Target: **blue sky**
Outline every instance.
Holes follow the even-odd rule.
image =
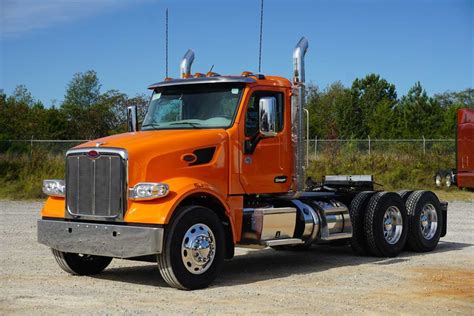
[[[157,0],[0,0],[0,88],[10,94],[17,84],[23,84],[46,105],[51,105],[51,100],[62,101],[67,84],[75,73],[95,69],[103,85],[102,90],[117,89],[131,95],[147,92],[146,87],[153,82],[161,81],[165,76],[164,29],[165,8],[169,8],[170,24],[169,64],[171,77],[178,77],[180,60],[188,48],[194,48],[196,56],[192,71],[206,72],[214,64],[214,71],[224,74],[238,74],[245,70],[258,71],[259,10],[260,0],[189,0],[185,1]],[[474,41],[473,37],[474,0],[312,0],[265,0],[262,73],[291,77],[291,55],[293,47],[303,34],[311,44],[306,58],[307,80],[323,88],[337,80],[348,86],[356,79],[374,71],[396,85],[399,96],[406,93],[416,81],[420,81],[430,94],[474,87]]]

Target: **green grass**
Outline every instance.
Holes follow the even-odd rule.
[[[42,179],[64,179],[64,157],[61,155],[53,155],[41,150],[37,150],[29,154],[4,154],[0,155],[0,199],[34,199],[43,198],[42,189]]]
[[[320,180],[323,175],[338,174],[374,174],[376,182],[383,185],[381,189],[394,191],[402,189],[420,189],[435,190],[433,176],[438,169],[446,168],[454,165],[454,155],[438,154],[431,153],[424,155],[420,153],[410,154],[380,153],[375,152],[370,155],[347,151],[344,153],[334,152],[321,153],[311,164],[308,172],[315,180]],[[29,154],[0,154],[0,199],[37,199],[44,198],[41,189],[43,179],[64,179],[64,156],[59,154],[51,154],[44,150],[38,149]],[[437,193],[441,198],[449,200],[474,200],[474,193],[451,188],[450,190],[438,190]]]
[[[436,191],[441,198],[448,200],[463,200],[474,201],[474,193],[453,187],[448,190],[440,190],[435,187],[433,177],[437,170],[444,169],[454,166],[454,154],[438,153],[426,153],[428,154],[416,153],[411,154],[405,153],[399,154],[391,152],[387,153],[376,152],[369,155],[356,152],[327,152],[320,155],[311,162],[308,173],[314,180],[321,180],[323,175],[330,175],[365,174],[374,175],[375,182],[382,185],[379,189],[394,191],[405,189],[420,190],[420,189]]]

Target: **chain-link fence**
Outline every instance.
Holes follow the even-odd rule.
[[[455,152],[455,139],[427,139],[423,138],[419,139],[336,139],[319,139],[309,139],[307,143],[308,151],[308,158],[311,159],[326,155],[334,155],[340,153],[355,153],[369,155],[373,153],[398,154],[425,154],[429,153],[444,154],[451,154]]]
[[[334,155],[340,153],[355,153],[371,155],[373,153],[402,154],[407,154],[422,153],[451,154],[455,152],[455,139],[449,139],[369,139],[319,139],[309,139],[307,143],[308,147],[308,158],[313,159],[319,156],[330,155]],[[39,150],[54,154],[63,154],[70,148],[87,141],[88,140],[32,140],[0,140],[0,153],[23,153],[27,154],[37,150]]]
[[[47,153],[60,155],[65,153],[68,149],[88,141],[89,140],[39,140],[31,139],[29,140],[0,140],[0,154],[31,154],[36,151],[42,151]]]

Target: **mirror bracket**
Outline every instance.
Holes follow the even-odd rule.
[[[261,140],[265,138],[260,132],[257,132],[255,135],[248,140],[245,140],[244,145],[244,154],[253,154],[257,146],[260,141]]]

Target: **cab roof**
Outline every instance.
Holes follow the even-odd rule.
[[[151,85],[147,88],[152,90],[157,88],[181,85],[200,84],[225,83],[233,83],[254,84],[270,86],[276,86],[291,87],[291,82],[287,79],[282,77],[257,75],[253,76],[219,76],[201,77],[194,77],[182,79],[168,79]]]

